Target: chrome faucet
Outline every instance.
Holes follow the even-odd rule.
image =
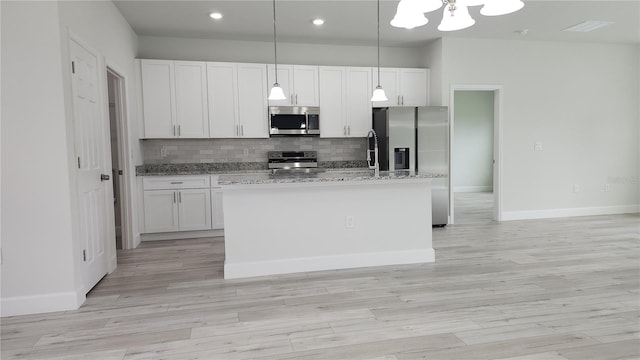
[[[378,139],[375,130],[371,129],[367,134],[367,147],[366,158],[368,165],[369,169],[374,169],[374,177],[379,177],[379,168],[378,145]],[[369,140],[372,134],[373,135],[374,141],[374,149],[370,149]],[[374,155],[374,165],[371,165],[371,155],[372,151]]]

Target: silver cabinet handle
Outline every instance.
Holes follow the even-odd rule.
[[[176,203],[176,192],[174,192],[173,195],[173,202]]]
[[[346,126],[347,125],[343,126],[343,135],[345,135],[346,137],[347,133]]]
[[[297,106],[298,102],[298,94],[296,94],[295,97],[295,103]]]
[[[243,125],[240,125],[241,132],[241,136],[244,136],[244,130]]]
[[[172,132],[173,136],[176,136],[176,126],[174,125],[172,125]]]
[[[183,181],[175,181],[173,182],[169,182],[172,184],[183,184]]]
[[[104,181],[108,181],[110,178],[110,176],[106,174],[101,174],[100,177],[101,182]]]
[[[404,96],[401,96],[401,104],[404,105]]]
[[[350,124],[348,127],[348,134],[350,137]]]
[[[238,136],[239,136],[239,126],[237,125],[235,125],[235,135]]]
[[[181,203],[181,192],[178,192],[178,202]]]
[[[181,136],[181,125],[178,125],[178,136]]]

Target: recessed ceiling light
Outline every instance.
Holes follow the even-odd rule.
[[[218,12],[213,12],[209,14],[209,17],[215,20],[219,20],[222,19],[222,14]]]
[[[324,20],[320,18],[317,18],[312,21],[313,24],[317,26],[320,26],[324,24]]]
[[[564,29],[563,31],[574,32],[589,32],[602,27],[612,24],[611,22],[601,21],[596,21],[588,20],[590,21],[585,21],[580,23]]]

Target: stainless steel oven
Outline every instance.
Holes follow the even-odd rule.
[[[277,107],[269,107],[269,123],[271,136],[287,135],[310,136],[320,136],[319,113],[319,107],[300,107],[296,106],[292,107],[279,106]]]

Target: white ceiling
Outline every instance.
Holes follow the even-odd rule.
[[[442,17],[442,9],[428,14],[429,23],[422,27],[409,30],[391,27],[389,23],[395,12],[398,0],[381,0],[381,45],[386,46],[417,46],[443,36],[485,38],[563,41],[579,41],[640,44],[640,0],[605,1],[543,0],[523,0],[526,6],[516,13],[495,17],[485,17],[479,14],[480,7],[470,8],[470,12],[476,23],[473,27],[460,31],[441,33],[436,28]],[[215,39],[269,41],[273,40],[272,0],[194,1],[141,0],[114,0],[115,4],[138,35]],[[376,1],[370,0],[343,1],[339,0],[276,0],[278,41],[289,42],[361,45],[374,45],[376,40]],[[608,21],[614,24],[586,33],[568,33],[561,30],[586,20]],[[224,17],[219,21],[213,21],[207,15],[213,11],[221,12]],[[327,22],[321,27],[315,27],[310,21],[316,17],[322,17]],[[518,30],[528,29],[528,35],[519,35]]]

